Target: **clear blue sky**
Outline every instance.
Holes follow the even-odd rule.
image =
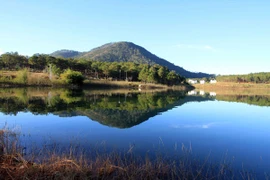
[[[233,74],[270,71],[270,0],[264,0],[170,0],[166,1],[162,0],[113,0],[78,0],[74,1],[68,0],[0,0],[0,52],[16,51],[24,55],[31,55],[35,53],[49,53],[61,49],[69,49],[81,51],[86,51],[109,42],[130,41],[145,48],[156,55],[184,68],[191,71],[219,74]]]

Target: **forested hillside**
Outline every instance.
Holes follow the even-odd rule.
[[[186,70],[181,67],[175,65],[164,59],[160,58],[148,51],[144,48],[133,43],[129,42],[118,42],[114,43],[109,43],[93,49],[88,52],[80,53],[76,51],[66,51],[68,50],[57,51],[51,54],[52,56],[59,57],[71,57],[80,59],[100,61],[103,62],[131,62],[135,63],[144,64],[155,65],[155,64],[167,67],[169,70],[173,70],[182,76],[190,78],[195,78],[210,77],[214,75],[203,73],[194,73]],[[75,56],[70,56],[71,52],[73,52]]]

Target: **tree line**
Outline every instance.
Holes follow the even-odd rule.
[[[170,71],[167,67],[156,65],[140,64],[132,62],[105,62],[88,60],[84,59],[62,58],[54,57],[49,55],[41,54],[36,54],[30,57],[20,55],[16,52],[14,53],[8,53],[0,55],[0,70],[18,70],[26,68],[33,72],[51,72],[55,75],[60,76],[65,70],[70,69],[74,71],[79,71],[85,76],[89,78],[100,79],[115,80],[138,81],[149,83],[158,83],[170,85],[176,85],[185,82],[185,78],[174,71]]]
[[[270,73],[264,72],[260,72],[262,73],[252,73],[245,75],[226,75],[218,76],[216,77],[217,81],[222,82],[235,82],[240,83],[244,82],[259,83],[270,83]]]

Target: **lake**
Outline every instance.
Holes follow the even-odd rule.
[[[265,176],[264,172],[269,173],[270,169],[270,95],[243,95],[235,93],[234,95],[224,95],[213,92],[200,92],[192,91],[188,92],[174,91],[159,92],[151,91],[145,92],[117,90],[77,90],[42,88],[11,89],[0,89],[0,127],[8,126],[9,129],[14,129],[20,133],[20,142],[27,150],[34,146],[39,147],[56,144],[62,147],[67,147],[71,145],[77,145],[86,150],[98,146],[106,146],[106,151],[111,151],[116,149],[120,151],[128,151],[132,148],[134,154],[143,156],[147,153],[151,157],[158,151],[164,154],[169,158],[173,158],[175,153],[180,153],[185,147],[197,158],[203,161],[220,164],[225,161],[232,163],[232,167],[237,171],[242,170],[253,171],[259,179]]]

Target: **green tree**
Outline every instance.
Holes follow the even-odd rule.
[[[10,53],[6,53],[1,56],[2,58],[2,64],[6,67],[4,68],[8,68],[10,70],[23,68],[27,66],[27,58],[24,56],[19,55],[17,52],[12,52]]]
[[[110,62],[109,69],[109,76],[113,78],[120,78],[118,79],[122,78],[119,76],[121,76],[120,72],[121,66],[119,63],[115,62],[111,63]]]
[[[139,75],[138,79],[142,81],[143,82],[147,82],[148,77],[149,73],[148,69],[149,69],[148,65],[144,65],[139,74]]]
[[[162,84],[166,83],[166,78],[169,71],[167,67],[161,66],[160,66],[158,70],[158,74],[160,81],[160,83],[164,83]]]
[[[158,81],[158,76],[156,68],[153,66],[151,67],[150,67],[147,79],[148,82],[153,83],[157,83]]]
[[[95,78],[99,78],[98,74],[100,69],[99,66],[100,68],[101,63],[97,61],[94,61],[91,65],[91,69],[95,70],[94,71],[94,74]]]
[[[128,72],[129,68],[128,63],[123,63],[121,67],[121,69],[124,73],[125,71],[125,80],[128,81]]]
[[[84,78],[81,72],[70,70],[72,69],[67,69],[65,72],[60,75],[60,76],[64,83],[71,85],[82,85],[83,83]]]
[[[175,85],[179,84],[182,80],[182,78],[174,71],[170,71],[167,76],[167,79],[168,85]]]
[[[45,69],[47,65],[47,59],[48,55],[32,55],[34,56],[30,57],[28,61],[31,66],[31,68],[36,70],[40,71]]]
[[[101,69],[106,78],[107,79],[110,73],[109,63],[105,62],[104,61],[101,65],[100,69]]]

